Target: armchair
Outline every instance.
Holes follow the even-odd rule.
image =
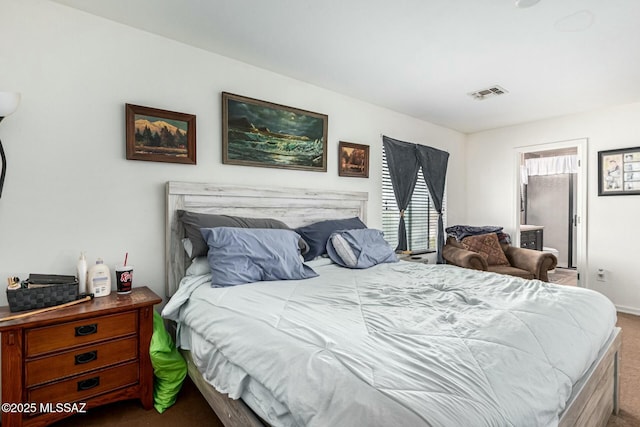
[[[537,279],[548,282],[548,271],[556,267],[557,261],[556,257],[552,254],[529,249],[515,247],[505,243],[500,243],[500,246],[505,255],[509,265],[492,265],[487,262],[487,257],[480,253],[466,249],[464,245],[456,240],[454,237],[449,236],[446,241],[442,254],[446,262],[461,267],[510,275],[520,277],[527,279]]]

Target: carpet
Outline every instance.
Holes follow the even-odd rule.
[[[606,427],[640,427],[640,317],[628,314],[618,313],[618,326],[622,328],[622,339],[620,361],[620,412],[617,416],[612,414]]]
[[[557,267],[553,273],[549,272],[548,277],[550,283],[572,286],[577,286],[577,271],[574,269],[569,269]]]

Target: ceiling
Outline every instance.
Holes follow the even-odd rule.
[[[173,39],[452,129],[470,133],[615,105],[640,101],[640,0],[543,0],[530,8],[517,8],[512,0],[179,0],[53,0],[62,4]],[[477,100],[467,94],[496,84],[509,92],[500,96]]]

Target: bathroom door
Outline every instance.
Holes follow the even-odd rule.
[[[544,226],[544,246],[558,250],[558,267],[573,267],[572,252],[574,252],[573,243],[570,235],[573,235],[573,213],[571,209],[573,193],[570,188],[573,181],[570,174],[555,174],[557,175],[530,176],[527,188],[527,220],[528,224]]]
[[[527,158],[546,157],[575,154],[577,162],[576,173],[571,174],[573,178],[572,212],[562,209],[565,213],[563,217],[566,225],[563,232],[553,233],[547,224],[537,224],[529,215],[525,218],[527,225],[544,225],[544,246],[556,248],[564,259],[565,266],[569,264],[576,269],[577,285],[581,287],[588,287],[587,261],[586,257],[587,251],[586,231],[588,222],[587,201],[587,188],[586,184],[588,172],[587,151],[588,142],[586,138],[516,147],[514,159],[515,163],[514,172],[514,201],[519,201],[513,204],[514,223],[521,224],[522,205],[520,195],[524,194],[528,200],[529,185],[522,185],[535,176],[523,177],[522,168]],[[534,210],[534,215],[545,215],[547,210],[560,208],[553,199],[544,203],[537,202],[533,205],[525,204],[523,205]],[[554,243],[553,234],[567,236],[567,246],[559,247],[565,243]],[[572,244],[568,245],[568,232],[570,219],[572,223],[571,228],[573,235],[571,240]],[[521,193],[522,186],[527,187],[525,192]],[[514,229],[519,232],[520,228],[517,224]],[[515,236],[519,243],[519,233]],[[550,197],[546,194],[541,195],[545,197]],[[567,202],[557,202],[564,203],[567,207]],[[569,253],[573,255],[569,258]]]

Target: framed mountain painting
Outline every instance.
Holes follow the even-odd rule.
[[[188,114],[129,104],[125,104],[126,116],[126,158],[130,160],[138,160],[192,164],[196,164],[196,116]]]

